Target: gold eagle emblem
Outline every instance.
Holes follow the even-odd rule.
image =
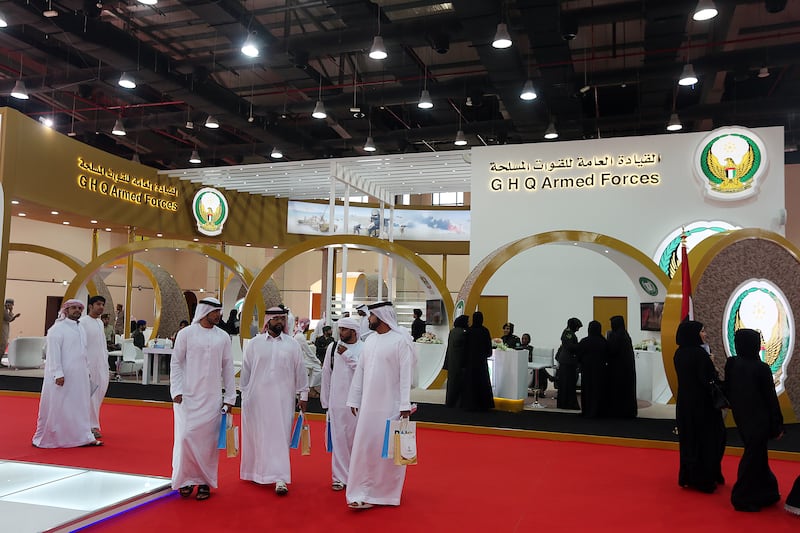
[[[750,172],[753,166],[755,158],[755,154],[752,146],[748,146],[748,149],[737,165],[731,157],[725,157],[722,164],[717,157],[710,149],[706,158],[706,163],[710,173],[720,181],[712,180],[712,189],[723,192],[737,192],[750,188],[750,184],[741,180]]]

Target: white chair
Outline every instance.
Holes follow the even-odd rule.
[[[46,343],[46,337],[19,337],[11,340],[8,349],[8,361],[9,367],[16,369],[31,369],[40,368],[43,363],[43,353]]]
[[[134,345],[132,339],[124,339],[122,345],[122,362],[121,360],[119,371],[121,375],[132,374],[136,375],[137,382],[142,371],[144,360],[144,356],[142,350]],[[124,371],[129,368],[128,372]]]
[[[554,356],[555,350],[552,348],[537,348],[533,347],[531,358],[528,364],[529,378],[534,381],[531,388],[534,390],[534,406],[539,406],[538,398],[544,386],[538,382],[539,375],[538,370],[543,369],[550,374],[549,369],[554,368]]]

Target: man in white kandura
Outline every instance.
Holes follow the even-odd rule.
[[[297,321],[297,329],[295,333],[294,338],[300,346],[304,361],[304,363],[308,376],[308,383],[310,391],[309,397],[318,397],[322,378],[322,369],[320,360],[316,356],[315,349],[310,346],[306,337],[306,333],[309,329],[310,321],[308,318],[299,318]]]
[[[374,332],[369,328],[369,317],[368,306],[365,304],[360,304],[355,307],[357,315],[357,318],[360,322],[360,328],[361,340],[365,341],[367,337]]]
[[[32,442],[34,446],[42,448],[62,448],[93,445],[98,446],[103,444],[92,435],[90,420],[90,385],[85,336],[78,322],[85,306],[80,300],[70,299],[63,303],[57,321],[48,329],[45,369],[36,430]]]
[[[173,399],[174,427],[174,441],[172,467],[172,489],[178,489],[182,497],[190,497],[195,485],[199,485],[196,500],[209,499],[211,487],[217,488],[219,452],[217,446],[221,417],[234,406],[236,395],[230,337],[225,331],[215,326],[220,322],[222,304],[215,298],[209,297],[199,301],[191,325],[180,330],[176,337],[170,367],[170,392]]]
[[[356,420],[346,403],[350,387],[364,343],[360,340],[360,321],[349,317],[339,319],[339,342],[330,344],[327,348],[322,372],[322,386],[320,399],[322,407],[328,410],[332,447],[332,490],[337,491],[343,490],[347,484],[351,453],[356,426]]]
[[[374,333],[367,338],[352,381],[347,403],[357,417],[357,422],[349,470],[346,497],[349,507],[355,509],[366,509],[375,505],[399,505],[405,476],[406,466],[395,466],[392,460],[381,458],[379,451],[382,447],[386,419],[408,418],[411,412],[410,393],[413,373],[416,362],[411,336],[408,330],[399,326],[391,302],[380,302],[369,306],[369,327]]]
[[[104,313],[105,300],[103,296],[96,295],[89,298],[87,314],[80,319],[79,323],[85,334],[88,365],[90,380],[91,404],[90,414],[91,430],[95,438],[101,438],[99,415],[101,406],[109,385],[109,376],[108,355],[104,324],[100,317]]]
[[[280,495],[288,494],[287,484],[291,482],[290,455],[289,451],[295,407],[295,399],[299,395],[298,403],[300,411],[305,412],[308,395],[308,378],[300,346],[288,332],[287,324],[288,310],[283,307],[272,307],[267,310],[265,332],[251,339],[244,351],[240,383],[242,394],[242,438],[240,478],[262,484],[275,484],[275,492]]]

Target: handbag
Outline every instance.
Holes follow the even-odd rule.
[[[406,417],[398,421],[393,421],[393,451],[392,455],[394,464],[398,466],[411,465],[417,464],[416,427],[416,423],[409,421]]]
[[[292,436],[290,442],[290,449],[296,449],[300,447],[302,428],[304,424],[304,416],[302,411],[299,411],[292,432]]]
[[[240,446],[239,442],[239,427],[233,425],[233,415],[229,413],[225,415],[226,421],[226,455],[228,458],[237,457],[239,453]]]
[[[712,404],[715,409],[725,409],[730,408],[730,404],[722,389],[719,384],[715,381],[710,381],[711,390]]]
[[[307,422],[304,417],[304,419],[301,431],[300,442],[301,455],[310,455],[311,451],[311,443],[310,428]]]

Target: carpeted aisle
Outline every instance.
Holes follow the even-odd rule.
[[[85,530],[91,532],[191,531],[195,532],[372,531],[491,531],[506,532],[539,530],[634,531],[729,531],[768,530],[774,532],[800,531],[800,519],[786,514],[779,505],[756,514],[736,513],[729,504],[730,486],[734,480],[738,457],[726,456],[723,471],[730,483],[711,496],[681,489],[676,484],[677,452],[672,451],[451,432],[424,428],[419,435],[420,465],[408,467],[402,506],[355,512],[345,507],[344,494],[331,491],[329,457],[324,451],[322,422],[312,422],[312,456],[292,455],[293,479],[288,497],[277,497],[270,487],[262,487],[238,479],[239,459],[220,458],[220,487],[207,502],[184,500],[176,495],[136,509]],[[63,450],[40,450],[30,446],[39,399],[30,397],[0,396],[6,418],[0,430],[0,458],[166,476],[170,475],[172,428],[171,408],[106,404],[103,411],[104,447]],[[800,462],[772,460],[771,464],[785,495],[800,470]],[[0,519],[0,530],[13,531]]]

